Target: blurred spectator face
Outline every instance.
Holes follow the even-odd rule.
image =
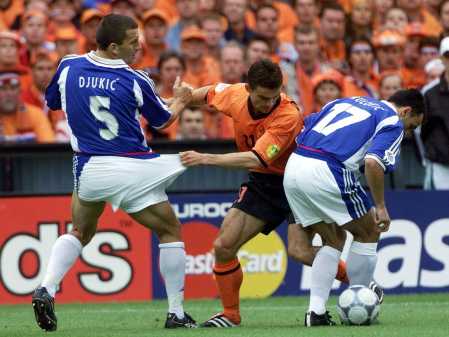
[[[380,15],[385,14],[389,8],[391,8],[394,4],[394,0],[375,0],[375,6],[377,14]]]
[[[330,102],[341,97],[341,91],[338,85],[335,83],[331,81],[323,81],[323,82],[319,84],[316,90],[315,95],[315,99],[318,105],[321,107]]]
[[[199,11],[203,13],[214,11],[216,6],[216,1],[214,0],[199,0]]]
[[[3,114],[12,114],[16,112],[19,106],[20,102],[20,81],[18,76],[8,80],[2,81],[4,80],[0,81],[0,112]]]
[[[445,69],[443,62],[439,57],[428,62],[424,67],[426,75],[426,83],[428,83],[438,78],[444,73]]]
[[[43,44],[45,42],[47,33],[47,24],[45,18],[38,16],[33,16],[24,22],[24,23],[22,32],[28,44],[36,46]]]
[[[207,19],[202,22],[202,29],[204,32],[206,36],[206,43],[209,48],[217,48],[223,36],[223,32],[221,24],[222,23],[217,20]]]
[[[268,39],[275,39],[278,31],[278,19],[277,12],[271,8],[267,7],[258,11],[256,21],[256,31],[261,35]]]
[[[158,17],[154,16],[154,17],[149,18],[146,22],[144,26],[144,32],[145,40],[146,44],[151,45],[159,45],[164,44],[164,40],[167,32],[168,31],[168,27],[165,21]]]
[[[17,63],[18,59],[18,46],[17,44],[14,40],[6,38],[1,38],[0,41],[0,65],[7,67],[9,66],[13,66]]]
[[[68,0],[56,0],[51,4],[50,9],[50,16],[55,22],[60,23],[65,23],[69,22],[75,17],[76,13],[74,5],[72,1]]]
[[[313,62],[318,59],[319,52],[320,48],[319,45],[319,41],[317,32],[313,31],[307,34],[300,33],[296,33],[295,40],[295,47],[299,55],[300,62],[309,63]]]
[[[199,5],[198,0],[177,0],[176,3],[179,13],[182,19],[190,19],[194,18],[197,14],[199,9]]]
[[[35,63],[32,68],[32,73],[33,81],[36,86],[42,93],[46,88],[50,82],[56,69],[54,62],[47,58],[42,58],[38,60]]]
[[[231,25],[243,22],[246,9],[247,9],[247,0],[225,0],[224,3],[223,8],[223,12],[226,17]]]
[[[246,51],[247,53],[247,62],[248,66],[249,66],[258,61],[265,58],[269,58],[270,54],[270,48],[268,44],[263,41],[259,40],[255,40],[249,43]]]
[[[206,44],[204,40],[194,38],[196,39],[189,39],[182,41],[181,46],[182,52],[185,57],[188,61],[197,61],[201,59],[206,53],[207,52],[206,48]]]
[[[377,53],[377,57],[380,69],[383,71],[388,70],[397,70],[401,67],[402,63],[403,55],[403,48],[400,46],[391,45],[393,46],[385,46],[376,48]]]
[[[164,87],[169,88],[173,87],[174,84],[177,76],[183,77],[181,76],[185,73],[183,67],[181,63],[177,58],[173,57],[167,60],[161,65],[160,74],[161,82]]]
[[[136,18],[135,13],[133,7],[129,1],[125,0],[118,0],[120,1],[116,1],[111,4],[111,12],[112,14],[116,14],[123,15],[131,17],[135,19]]]
[[[96,44],[96,31],[99,24],[101,20],[101,18],[95,17],[97,18],[93,18],[90,20],[81,25],[81,31],[89,43]]]
[[[367,26],[371,25],[373,14],[371,3],[367,0],[357,0],[352,7],[351,16],[352,23],[358,26]]]
[[[404,64],[410,68],[414,68],[418,65],[420,53],[419,55],[419,45],[420,37],[409,37],[404,47],[404,52],[403,56]]]
[[[223,82],[232,84],[241,82],[243,75],[245,71],[244,54],[243,50],[236,46],[225,46],[221,51],[221,55],[220,64]]]
[[[432,60],[437,59],[439,55],[439,52],[437,47],[436,46],[428,45],[423,45],[420,50],[420,57],[419,55],[420,60],[419,62],[423,67]]]
[[[58,55],[59,59],[60,59],[69,54],[77,54],[79,51],[78,45],[78,41],[76,40],[56,40],[55,43],[55,50]]]
[[[394,29],[402,32],[406,29],[405,28],[408,23],[408,19],[407,15],[404,10],[403,10],[399,8],[391,8],[387,13],[385,19],[385,28],[390,29]]]
[[[295,10],[298,17],[300,23],[306,25],[312,25],[314,22],[318,14],[318,9],[315,0],[297,0]]]
[[[42,0],[33,0],[29,2],[28,3],[26,7],[26,11],[31,10],[35,10],[40,11],[46,13],[49,11],[47,2]]]
[[[384,77],[380,84],[379,92],[380,98],[381,99],[385,100],[392,96],[394,93],[401,89],[402,89],[402,80],[399,74],[393,74],[388,76]]]
[[[445,30],[449,30],[449,1],[446,1],[442,6],[440,12],[440,21],[444,29]]]
[[[352,45],[351,50],[349,57],[349,61],[353,71],[360,73],[366,73],[370,71],[373,64],[374,59],[374,55],[370,45],[368,43],[361,41],[362,42],[357,42]]]
[[[136,6],[138,9],[139,13],[143,13],[148,10],[153,8],[155,4],[156,0],[136,0]]]
[[[203,112],[198,109],[193,110],[191,109],[185,109],[182,113],[180,120],[180,139],[201,139],[205,138],[204,121]]]
[[[423,0],[397,0],[397,6],[405,10],[406,11],[414,11],[420,9],[423,3]]]
[[[0,8],[5,9],[10,6],[10,4],[12,0],[0,0]]]
[[[345,15],[343,11],[336,10],[332,9],[327,9],[323,14],[321,20],[321,32],[324,38],[329,41],[334,42],[343,39],[345,32]]]

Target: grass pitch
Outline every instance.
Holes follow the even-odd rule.
[[[243,326],[231,329],[188,329],[168,330],[162,328],[165,320],[166,301],[155,301],[144,303],[73,304],[56,306],[58,318],[58,332],[46,333],[37,327],[31,305],[0,306],[0,336],[9,337],[41,336],[88,337],[120,337],[193,336],[223,336],[276,337],[293,336],[372,337],[410,337],[414,336],[439,337],[449,337],[449,293],[442,294],[395,296],[387,295],[379,316],[380,323],[369,327],[342,326],[317,328],[307,328],[303,326],[304,313],[307,307],[308,297],[279,297],[260,300],[242,300],[242,308]],[[197,321],[203,321],[221,309],[218,300],[205,300],[203,301],[187,301],[185,308]],[[332,297],[329,308],[336,319],[335,297]]]

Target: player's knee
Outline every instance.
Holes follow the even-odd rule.
[[[234,258],[236,253],[234,249],[230,246],[225,244],[224,240],[220,239],[222,238],[217,238],[214,242],[213,246],[216,258],[220,260],[228,260]]]

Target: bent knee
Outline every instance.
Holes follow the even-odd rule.
[[[233,245],[227,244],[220,237],[215,240],[213,245],[216,257],[221,260],[226,260],[233,259],[236,255],[238,248],[234,247]]]

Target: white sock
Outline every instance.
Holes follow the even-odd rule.
[[[170,313],[175,313],[177,317],[181,319],[184,318],[184,311],[183,306],[184,292],[185,270],[186,256],[183,242],[170,242],[172,243],[159,244],[160,251],[159,262],[161,275],[164,279],[168,301],[169,306],[168,311]]]
[[[313,311],[320,316],[326,312],[326,303],[328,299],[332,285],[336,275],[341,252],[338,250],[329,246],[323,246],[317,253],[313,261],[312,268],[312,283],[310,295],[309,311]]]
[[[75,236],[68,234],[64,234],[57,239],[52,249],[50,257],[45,276],[41,285],[46,288],[50,295],[54,298],[59,284],[64,276],[75,262],[81,253],[83,247],[80,241]]]
[[[350,248],[346,262],[347,268],[347,274],[351,285],[363,285],[368,286],[373,279],[375,269],[377,260],[377,243],[364,243],[353,241]]]

